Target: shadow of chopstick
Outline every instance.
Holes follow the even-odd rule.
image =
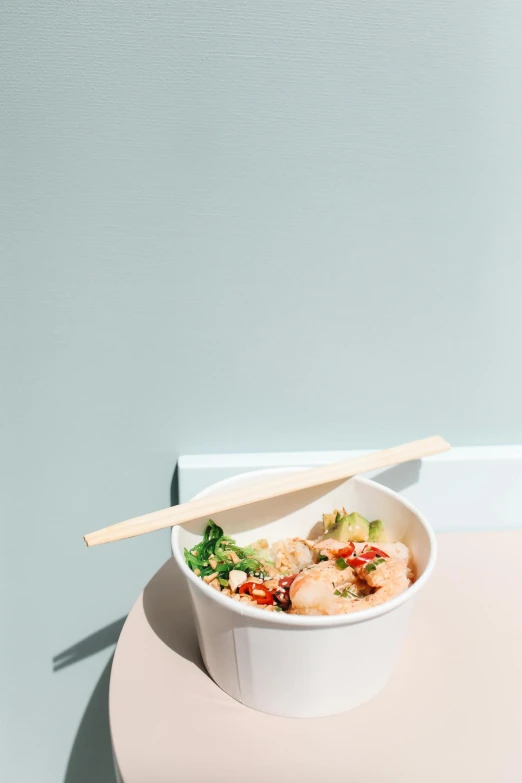
[[[126,619],[124,616],[81,640],[53,657],[52,661],[53,665],[53,671],[58,671],[66,667],[74,664],[103,650],[112,645],[116,644]]]

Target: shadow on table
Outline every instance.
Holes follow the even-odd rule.
[[[174,560],[172,558],[165,563],[148,584],[143,593],[143,607],[146,618],[151,628],[161,641],[174,652],[191,662],[207,674],[201,657],[193,619],[191,601],[185,579]]]
[[[191,662],[207,674],[200,653],[193,618],[191,601],[186,581],[172,557],[167,561],[146,586],[143,592],[143,607],[146,618],[151,628],[161,641],[174,652]],[[179,501],[178,467],[177,464],[172,477],[170,490],[171,506],[177,505]]]
[[[53,671],[55,672],[74,664],[111,646],[116,644],[126,619],[124,616],[85,638],[53,657],[52,661],[53,665]]]
[[[118,783],[114,767],[108,710],[110,675],[113,657],[112,655],[102,673],[87,704],[70,753],[63,783]],[[150,582],[144,593],[144,603],[147,607],[147,616],[154,631],[172,649],[192,661],[204,671],[194,630],[187,588],[183,584],[181,574],[173,572],[174,562],[168,561]],[[53,671],[58,672],[116,644],[126,619],[121,617],[54,656],[52,660]],[[176,465],[170,487],[171,506],[179,503],[178,470]],[[180,612],[170,602],[169,595],[179,595]]]
[[[113,656],[111,656],[102,673],[87,704],[70,753],[64,780],[65,783],[117,783],[114,767],[108,715],[108,701],[110,674]],[[54,673],[63,669],[79,662],[116,644],[126,619],[122,617],[85,638],[53,657],[52,662]]]
[[[108,712],[108,700],[110,675],[112,660],[111,656],[91,696],[76,735],[69,758],[63,783],[117,783],[113,759]]]

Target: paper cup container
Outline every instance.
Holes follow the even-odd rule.
[[[394,492],[368,479],[357,477],[311,489],[215,515],[214,521],[243,546],[263,537],[271,542],[294,536],[308,538],[320,535],[322,514],[343,506],[350,512],[357,511],[368,519],[383,519],[388,541],[403,541],[412,551],[417,571],[417,580],[406,592],[376,607],[342,616],[302,616],[263,611],[223,596],[194,575],[184,561],[184,547],[190,548],[199,541],[209,520],[203,519],[172,529],[172,552],[188,583],[202,656],[210,676],[230,696],[253,709],[280,716],[307,718],[331,715],[353,709],[379,693],[391,676],[404,638],[413,599],[429,577],[436,559],[436,542],[429,524],[413,506]],[[276,474],[303,468],[261,471],[237,476],[209,487],[199,497],[219,493],[251,483],[270,480]]]

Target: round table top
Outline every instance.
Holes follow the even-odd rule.
[[[182,577],[172,559],[166,562],[143,591],[128,617],[115,652],[110,688],[110,721],[115,754],[123,783],[165,783],[169,781],[217,781],[259,783],[268,779],[307,782],[325,778],[331,783],[364,780],[373,783],[488,783],[514,780],[521,764],[522,687],[522,594],[519,555],[522,544],[522,531],[495,533],[456,533],[439,535],[439,560],[434,575],[415,601],[409,633],[396,671],[389,685],[373,700],[351,712],[327,718],[301,720],[275,717],[249,710],[219,689],[206,673],[199,652],[188,595]],[[325,673],[325,687],[333,687],[350,661],[337,661],[333,650],[331,671]],[[500,548],[502,560],[490,556]]]

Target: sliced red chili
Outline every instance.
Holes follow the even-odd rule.
[[[376,556],[384,557],[385,558],[389,558],[388,554],[382,550],[372,545],[371,544],[370,550],[375,553]]]
[[[340,550],[336,553],[336,556],[339,557],[347,558],[351,557],[355,549],[355,546],[353,542],[350,542],[347,547],[344,548]]]
[[[247,594],[260,605],[272,605],[274,601],[272,593],[265,587],[261,584],[247,581],[240,586],[239,590],[239,594]]]
[[[355,558],[350,558],[346,561],[348,565],[354,568],[358,567],[359,566],[364,565],[368,562],[367,559],[363,559],[360,557],[353,557]]]
[[[388,555],[377,548],[372,546],[371,548],[366,549],[358,556],[347,560],[347,564],[355,568],[364,565],[378,557],[388,558]]]

